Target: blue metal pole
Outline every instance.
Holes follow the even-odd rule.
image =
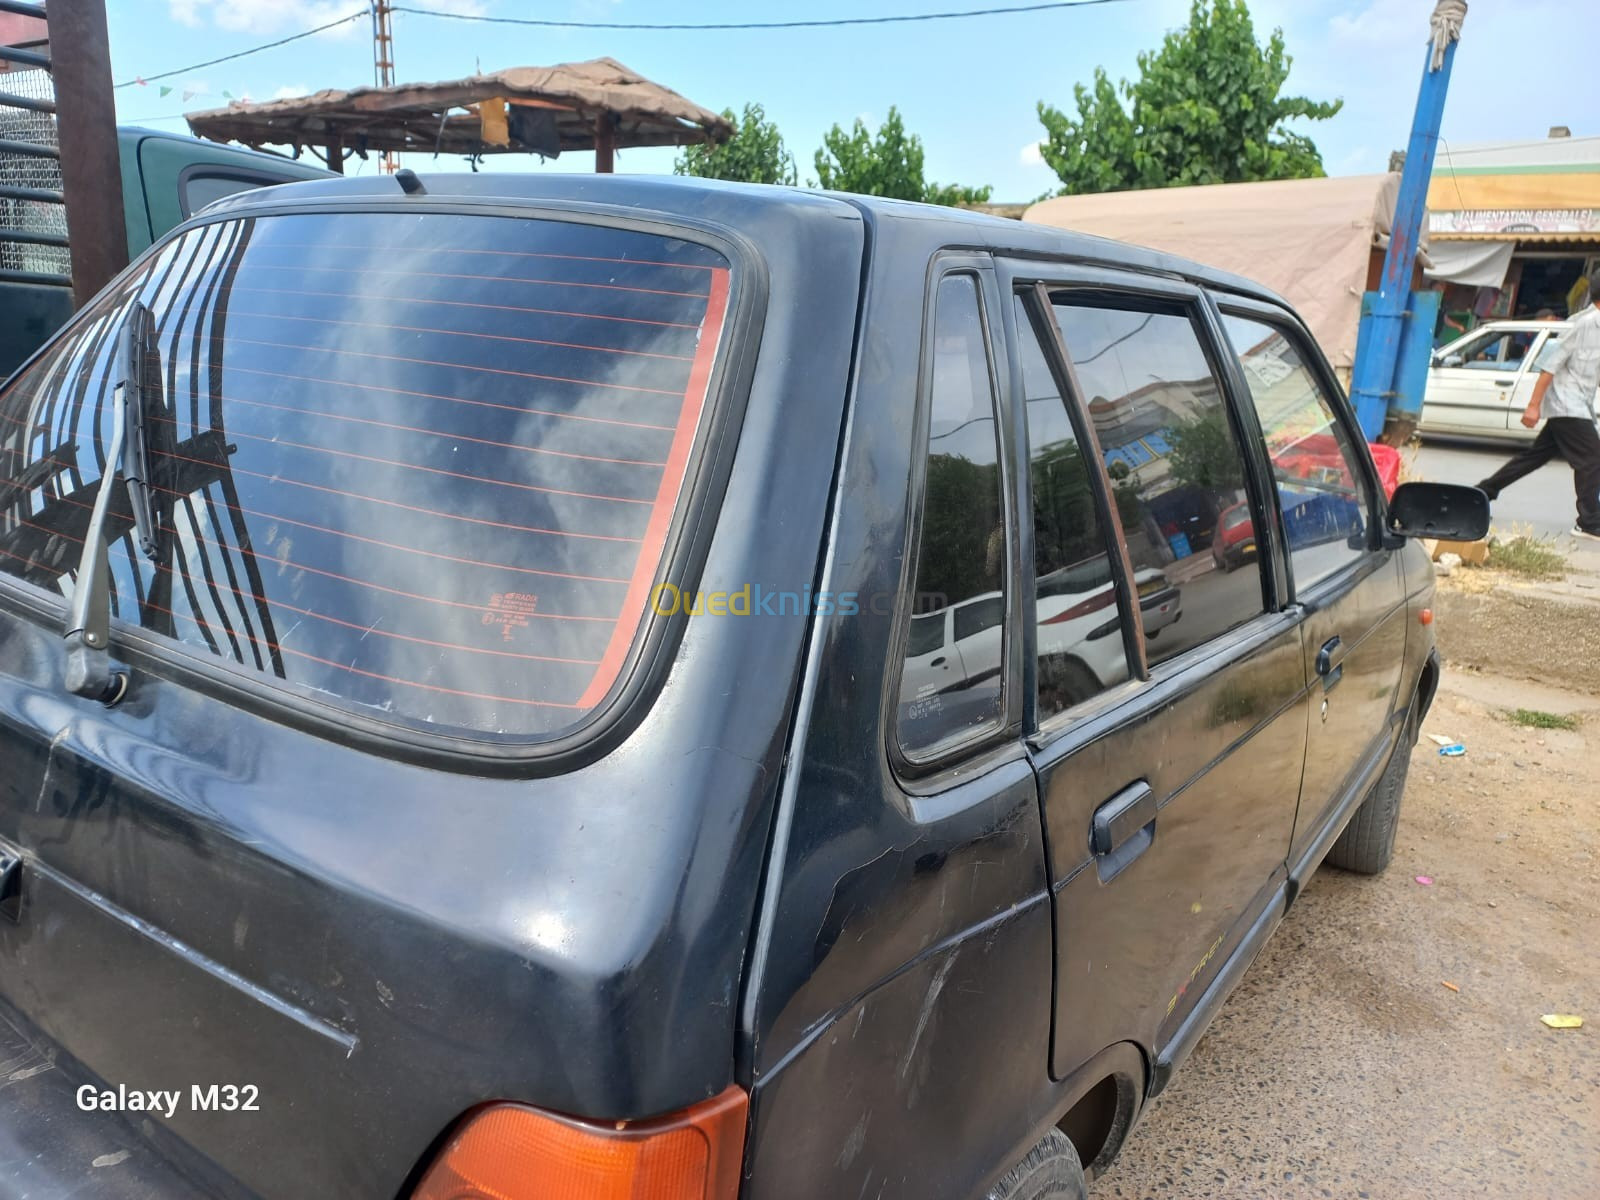
[[[1433,47],[1429,45],[1379,288],[1370,298],[1369,323],[1353,365],[1351,398],[1364,434],[1375,441],[1383,431],[1395,385],[1402,332],[1432,172],[1456,45],[1452,40],[1445,46],[1441,68],[1432,69]]]

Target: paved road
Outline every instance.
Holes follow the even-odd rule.
[[[1517,526],[1531,527],[1536,533],[1560,537],[1564,542],[1576,519],[1571,468],[1556,460],[1507,490],[1492,508],[1496,530],[1507,532]],[[1513,447],[1481,447],[1466,443],[1431,440],[1424,443],[1411,468],[1411,477],[1472,485],[1492,472],[1515,451]]]

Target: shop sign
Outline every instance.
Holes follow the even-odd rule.
[[[1429,230],[1434,235],[1465,234],[1577,234],[1600,233],[1600,209],[1509,209],[1485,210],[1430,211]]]

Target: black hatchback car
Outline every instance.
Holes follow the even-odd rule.
[[[1079,1196],[1169,1078],[1320,861],[1375,872],[1389,859],[1409,748],[1435,688],[1430,563],[1400,535],[1482,526],[1481,494],[1410,486],[1387,504],[1339,386],[1293,311],[1249,282],[1114,243],[918,205],[687,181],[492,175],[317,182],[221,201],[147,252],[0,390],[0,1038],[0,1196],[707,1199]],[[1259,553],[1228,573],[1210,553],[1219,513],[1248,510]]]

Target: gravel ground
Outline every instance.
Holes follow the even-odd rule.
[[[1600,650],[1555,654],[1548,635],[1579,637],[1600,629],[1600,609],[1586,611],[1587,631],[1567,609],[1553,625],[1520,597],[1451,593],[1440,595],[1441,643],[1452,660],[1504,665],[1508,643],[1529,656],[1514,674],[1544,680],[1541,688],[1449,671],[1425,730],[1458,738],[1470,747],[1466,758],[1444,760],[1426,738],[1414,753],[1394,863],[1384,875],[1367,879],[1324,868],[1316,877],[1165,1095],[1153,1104],[1111,1171],[1091,1189],[1094,1199],[1212,1197],[1271,1200],[1323,1197],[1423,1200],[1479,1197],[1585,1200],[1600,1196],[1600,837],[1600,705],[1590,673],[1600,672]],[[1560,705],[1585,721],[1576,732],[1526,730],[1509,724],[1502,711],[1569,678],[1589,686]],[[1540,1024],[1543,1013],[1583,1014],[1584,1029],[1558,1032]],[[1520,644],[1531,615],[1547,633]]]

